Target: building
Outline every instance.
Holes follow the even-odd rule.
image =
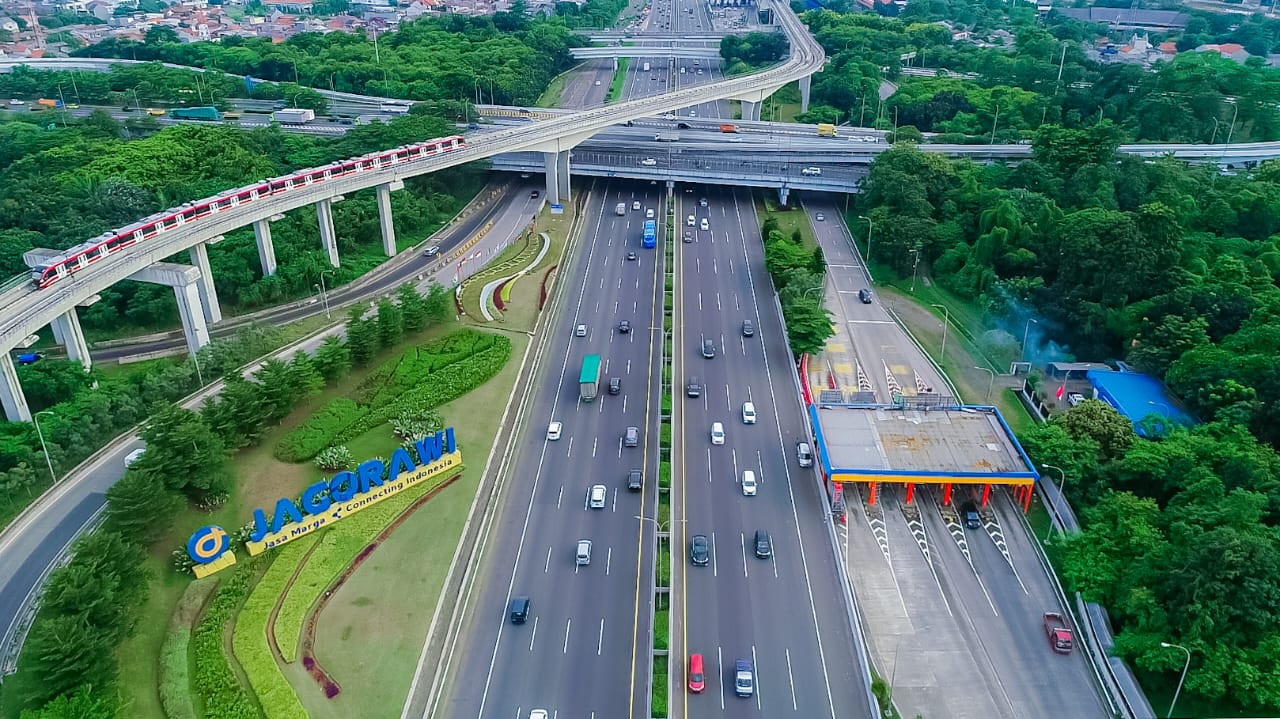
[[[1189,426],[1195,423],[1194,419],[1176,405],[1175,400],[1159,380],[1149,375],[1127,371],[1106,370],[1089,370],[1086,376],[1094,390],[1093,396],[1109,404],[1135,424],[1135,430],[1139,436],[1147,436],[1142,421],[1149,418],[1161,432],[1166,429],[1166,423]]]
[[[1142,10],[1123,8],[1093,8],[1064,8],[1056,11],[1064,16],[1085,22],[1104,23],[1112,30],[1159,30],[1184,29],[1191,16],[1178,11],[1156,10]]]

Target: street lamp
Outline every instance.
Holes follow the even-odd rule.
[[[320,273],[320,285],[323,303],[327,319],[331,319],[330,307],[327,298],[327,290],[324,279],[325,275],[333,272],[333,270],[325,270]]]
[[[867,265],[869,266],[871,262],[871,248],[873,221],[868,217],[859,215],[859,219],[868,221],[867,246],[867,255],[865,259]]]
[[[1057,502],[1064,499],[1063,493],[1065,485],[1066,477],[1065,471],[1061,468],[1050,464],[1042,463],[1041,467],[1045,469],[1052,469],[1058,471],[1061,476],[1059,487],[1059,496],[1053,503],[1053,512],[1056,517],[1059,524],[1060,535],[1065,535],[1065,524],[1062,520],[1061,515],[1059,511]],[[1053,529],[1053,520],[1051,519],[1050,525],[1044,541],[1048,543],[1051,534]]]
[[[914,293],[916,281],[918,264],[921,249],[917,248],[912,250],[913,254],[914,254],[912,284],[911,282],[910,292]]]
[[[979,366],[974,366],[974,369],[980,370],[988,373],[990,376],[989,386],[986,395],[986,401],[989,403],[994,382],[995,372],[991,369]]]
[[[1184,646],[1165,642],[1161,642],[1160,646],[1164,648],[1178,648],[1182,650],[1186,653],[1186,659],[1180,679],[1167,716],[1172,717],[1187,671],[1188,670],[1191,657],[1190,651]]]
[[[1029,329],[1032,324],[1038,324],[1038,320],[1034,318],[1029,318],[1025,326],[1021,350],[1021,360],[1025,362],[1026,354],[1026,347],[1029,335]]]
[[[32,418],[33,423],[36,429],[46,461],[52,483],[56,485],[57,479],[45,441],[37,418],[42,414],[47,414],[56,415],[56,413],[50,410],[44,410],[35,413]]]
[[[931,304],[932,307],[943,309],[944,313],[944,330],[940,355],[940,360],[945,360],[945,350],[949,325],[949,310],[946,306],[939,304]]]

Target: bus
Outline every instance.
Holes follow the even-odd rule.
[[[584,402],[591,402],[597,395],[600,370],[600,357],[597,353],[584,356],[580,377],[580,399]]]
[[[643,227],[643,248],[656,248],[656,220],[646,220]]]

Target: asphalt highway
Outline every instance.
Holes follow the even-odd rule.
[[[794,443],[805,438],[802,410],[780,318],[776,310],[750,191],[700,188],[675,195],[680,234],[691,233],[694,242],[677,244],[675,413],[678,428],[673,463],[673,531],[677,561],[673,615],[683,630],[673,639],[673,657],[702,653],[708,682],[704,695],[686,695],[687,667],[682,661],[673,688],[674,717],[866,717],[866,703],[857,701],[861,682],[822,499],[815,471],[798,467]],[[734,695],[733,664],[740,657],[755,662],[757,690],[752,698]],[[691,566],[686,550],[693,534],[706,534],[713,548],[710,567]],[[764,560],[754,554],[754,533],[762,528],[772,537],[773,556]],[[742,472],[754,471],[759,485],[757,496],[743,496]],[[710,443],[711,423],[722,422],[727,437],[723,446]],[[703,386],[699,397],[690,399],[684,387],[692,376]],[[753,402],[757,421],[747,425],[742,418],[743,402]],[[707,339],[715,346],[715,357],[707,360],[700,350]],[[754,322],[754,337],[743,336],[743,320]],[[699,206],[704,192],[708,206]]]
[[[1098,719],[1106,714],[1081,648],[1066,656],[1052,653],[1041,625],[1042,612],[1062,610],[1018,513],[1002,490],[992,490],[992,521],[975,530],[947,522],[940,510],[942,491],[917,484],[914,503],[907,505],[903,485],[882,484],[874,507],[864,507],[865,492],[846,484],[847,525],[837,527],[862,612],[871,651],[882,676],[895,685],[894,698],[903,715],[1017,719],[1025,717],[1061,717],[1065,719]],[[866,369],[879,402],[890,401],[883,368],[892,368],[900,385],[914,386],[916,373],[944,393],[946,384],[894,321],[877,295],[869,305],[857,300],[858,290],[874,287],[844,225],[835,197],[806,193],[805,209],[828,264],[827,302],[843,325],[832,342],[848,346],[851,358]],[[980,500],[980,487],[955,486],[956,503]],[[865,221],[852,229],[865,232]],[[927,553],[919,542],[926,537]]]
[[[582,242],[559,273],[565,305],[550,326],[548,361],[542,368],[527,431],[516,443],[518,470],[503,504],[496,534],[488,538],[486,588],[473,609],[475,620],[441,717],[526,717],[531,708],[545,708],[560,717],[614,718],[647,716],[653,526],[637,518],[651,515],[656,496],[658,383],[662,330],[658,287],[661,253],[639,247],[644,212],[630,210],[633,202],[657,210],[661,197],[646,186],[604,185],[589,195]],[[593,402],[580,402],[578,374],[586,354],[600,354],[602,364],[600,394]],[[506,610],[512,597],[529,596],[532,605],[529,620],[520,625],[509,623]],[[603,509],[587,508],[587,490],[596,483],[606,486],[607,498]],[[579,538],[593,541],[591,564],[578,567],[574,553]],[[644,471],[644,492],[628,492],[624,479],[632,468]],[[623,434],[630,425],[640,429],[639,447],[623,447]],[[559,440],[547,439],[550,422],[563,424]],[[621,378],[621,393],[607,394],[608,379]],[[622,319],[633,324],[629,334],[616,330]],[[574,336],[579,324],[587,327],[587,337]],[[619,202],[627,203],[624,216],[614,212]],[[637,252],[637,260],[626,260],[627,252]]]

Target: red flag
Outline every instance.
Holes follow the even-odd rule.
[[[1064,394],[1065,390],[1065,383],[1058,388],[1055,396],[1059,400],[1061,400]]]

